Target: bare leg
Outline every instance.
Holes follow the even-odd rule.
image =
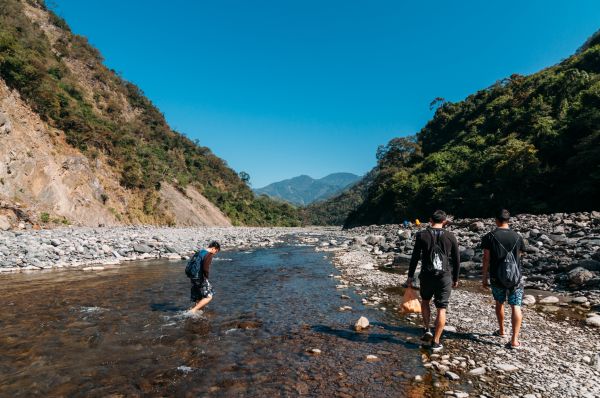
[[[514,346],[520,345],[518,339],[521,327],[522,321],[522,312],[520,306],[512,305],[512,315],[511,319],[512,323],[512,334],[511,345]]]
[[[502,337],[505,333],[504,328],[504,304],[497,301],[496,300],[495,308],[496,316],[498,321],[499,327],[499,332]]]
[[[422,300],[422,306],[421,304],[422,311],[422,315],[423,325],[425,329],[429,329],[430,321],[430,316],[431,312],[430,305],[430,300]]]
[[[434,338],[433,341],[438,344],[440,343],[440,339],[446,322],[446,309],[444,308],[437,308],[437,316],[435,326]]]
[[[196,312],[198,311],[209,303],[212,299],[212,297],[208,297],[200,300],[194,307],[190,309],[190,312]]]

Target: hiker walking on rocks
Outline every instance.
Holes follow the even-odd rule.
[[[437,210],[432,215],[430,219],[430,227],[417,233],[410,263],[407,284],[411,287],[419,259],[421,262],[421,271],[419,275],[420,285],[420,293],[422,300],[422,315],[424,330],[423,341],[431,342],[432,351],[437,352],[443,349],[440,339],[446,322],[446,312],[452,288],[457,288],[460,266],[460,258],[458,242],[454,234],[443,229],[447,217],[445,211]],[[430,302],[432,298],[437,311],[434,334],[432,334],[430,328],[430,317],[431,313]]]
[[[191,283],[191,301],[196,304],[190,310],[191,313],[196,313],[209,303],[214,295],[213,288],[209,281],[209,276],[210,266],[213,258],[220,250],[220,244],[214,241],[209,244],[208,249],[202,249],[195,253],[193,257],[189,260],[185,270],[186,274],[190,279]]]
[[[503,208],[496,215],[496,229],[483,236],[482,240],[483,258],[482,283],[485,288],[491,286],[492,292],[495,302],[495,311],[500,328],[493,334],[501,337],[505,336],[504,325],[504,304],[507,300],[511,308],[512,334],[511,341],[507,344],[507,348],[517,349],[521,347],[518,339],[522,321],[522,314],[521,310],[523,295],[523,288],[520,256],[525,249],[524,241],[521,236],[509,228],[510,212]]]

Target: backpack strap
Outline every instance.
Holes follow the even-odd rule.
[[[519,242],[520,237],[518,236],[511,250],[510,251],[506,249],[503,245],[498,239],[495,234],[496,231],[498,231],[498,229],[495,230],[490,233],[492,236],[496,241],[504,250],[508,255],[508,253],[512,253]]]

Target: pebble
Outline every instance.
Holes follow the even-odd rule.
[[[370,355],[366,355],[365,360],[368,362],[375,362],[379,361],[379,359],[376,355],[368,354]]]
[[[356,321],[354,328],[356,331],[360,331],[369,328],[370,325],[368,320],[366,317],[362,316]]]

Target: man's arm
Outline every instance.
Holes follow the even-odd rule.
[[[489,288],[488,277],[490,258],[490,253],[489,249],[484,249],[483,253],[482,268],[482,285],[487,288],[488,286]]]
[[[210,268],[212,261],[214,255],[213,254],[209,252],[203,259],[202,268],[203,275],[205,279],[209,279],[209,274]]]
[[[454,287],[458,287],[458,282],[460,270],[460,251],[458,243],[455,236],[452,236],[453,239],[451,240],[452,244],[451,254],[452,260],[452,278],[454,283]]]
[[[418,262],[421,256],[422,247],[419,234],[417,234],[415,238],[415,242],[410,262],[408,274],[408,279],[407,283],[410,285],[414,276]]]

